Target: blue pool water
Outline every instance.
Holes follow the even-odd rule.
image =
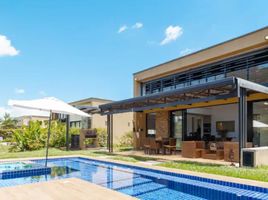
[[[40,175],[0,180],[0,187],[4,187],[51,180],[69,178],[73,177],[82,179],[113,190],[145,200],[171,199],[200,200],[204,199],[219,200],[223,199],[234,200],[268,200],[268,189],[263,188],[225,182],[185,175],[168,172],[163,172],[156,170],[147,169],[139,167],[133,167],[126,165],[122,165],[82,158],[63,158],[61,159],[50,159],[48,163],[49,167],[51,167],[51,173],[44,175]],[[44,164],[44,160],[37,160],[37,164]]]
[[[21,162],[12,162],[14,163],[10,162],[12,163],[8,162],[10,163],[1,163],[0,166],[0,172],[6,171],[9,170],[20,170],[30,168],[32,167],[32,164]]]

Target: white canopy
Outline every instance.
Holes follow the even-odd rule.
[[[45,98],[33,100],[9,100],[8,105],[21,108],[37,110],[44,111],[61,114],[72,115],[76,115],[84,117],[90,117],[90,115],[66,103],[54,97],[47,97]]]

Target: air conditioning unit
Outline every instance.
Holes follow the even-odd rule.
[[[263,165],[268,165],[268,147],[256,147],[254,148],[248,148],[242,149],[242,165],[246,167],[255,167]]]

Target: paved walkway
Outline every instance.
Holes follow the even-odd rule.
[[[14,187],[0,188],[0,199],[3,200],[108,200],[106,199],[113,200],[132,200],[137,199],[130,196],[93,184],[79,179],[73,178],[68,178],[70,179],[58,180],[52,181],[32,184],[16,186]]]

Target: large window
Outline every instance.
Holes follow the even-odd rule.
[[[162,92],[185,87],[192,85],[196,85],[223,79],[226,77],[237,77],[252,81],[258,83],[268,83],[268,49],[265,49],[258,51],[247,54],[240,57],[235,57],[231,59],[227,59],[220,62],[200,67],[196,69],[183,72],[162,78],[143,83],[142,86],[142,95],[147,95],[155,93]]]
[[[249,80],[254,82],[261,83],[267,83],[268,81],[268,63],[264,63],[266,64],[263,64],[253,67],[249,69]]]
[[[146,116],[146,133],[147,137],[155,137],[156,133],[156,113],[148,113]]]
[[[170,118],[171,126],[171,137],[176,138],[182,140],[183,124],[183,120],[182,111],[172,111],[170,114],[171,120]]]
[[[253,105],[253,142],[254,146],[268,146],[268,100],[266,101],[254,102]]]

